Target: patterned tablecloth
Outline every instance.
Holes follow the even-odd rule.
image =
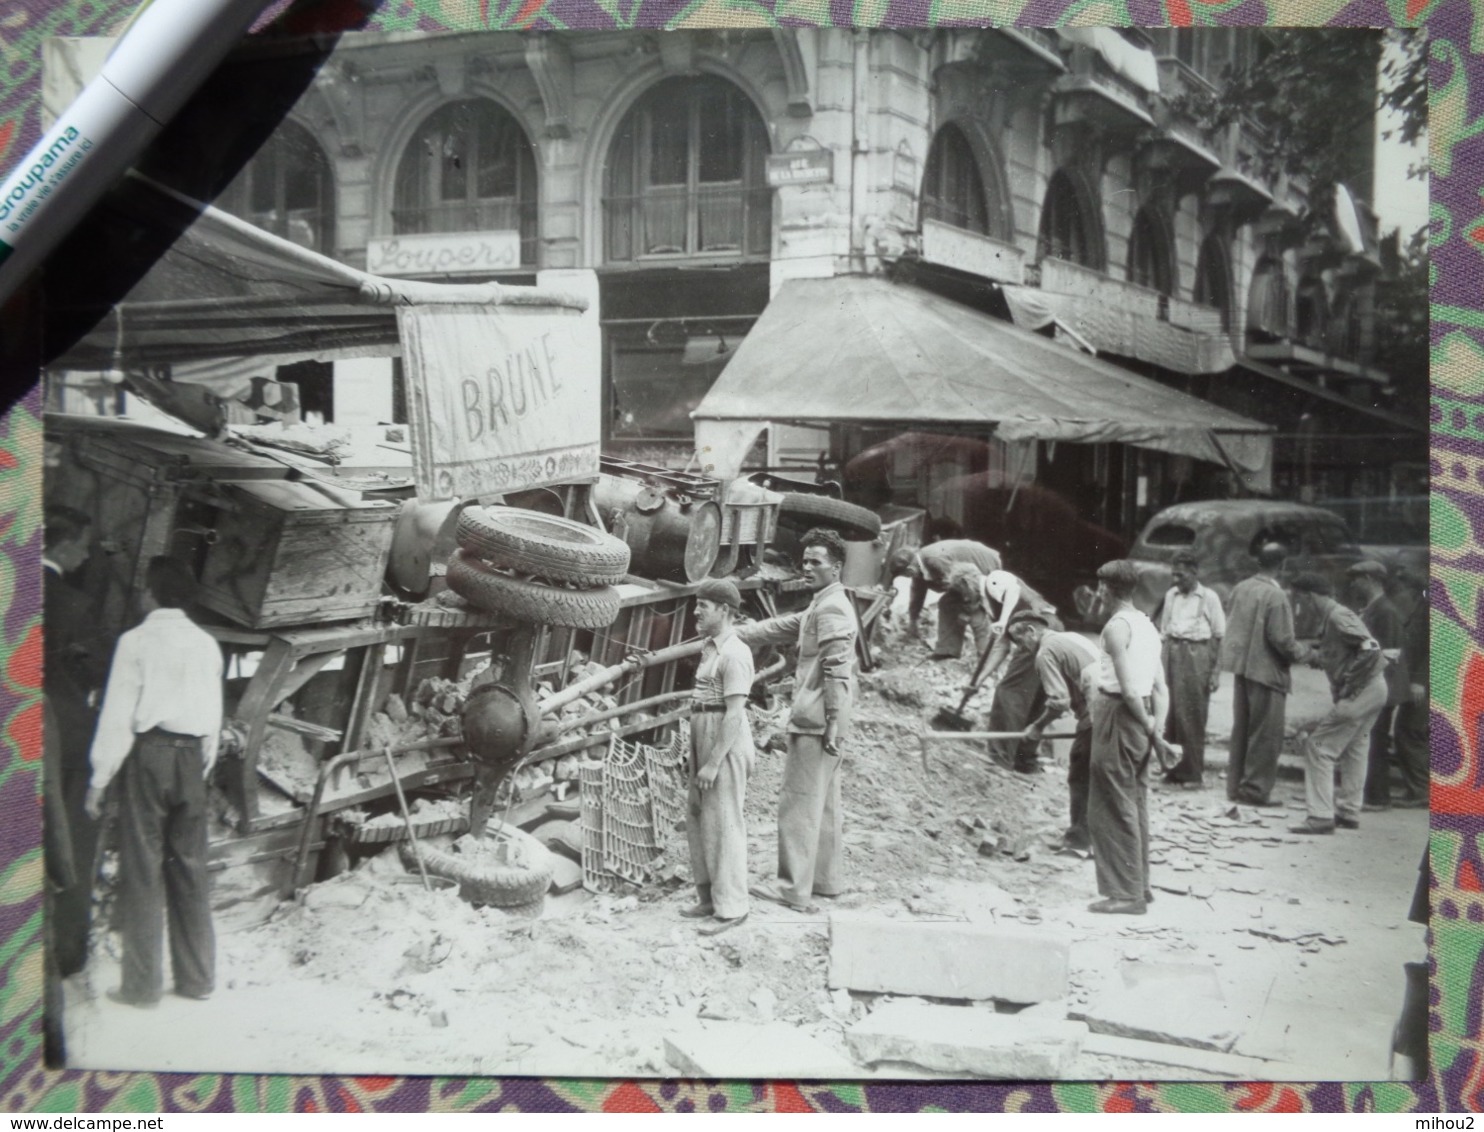
[[[46,1071],[42,1066],[40,778],[41,698],[40,554],[42,522],[40,396],[33,390],[0,424],[0,860],[0,1111],[199,1111],[716,1110],[1029,1110],[1116,1111],[1477,1110],[1484,1106],[1484,833],[1484,593],[1484,262],[1484,55],[1484,8],[1463,0],[1101,0],[1096,20],[1123,24],[1426,25],[1431,33],[1432,305],[1432,584],[1433,894],[1431,1031],[1433,1076],[1427,1083],[1221,1084],[826,1084],[193,1075]],[[442,30],[790,25],[1052,24],[1094,16],[1071,0],[433,0],[383,0],[368,22],[372,28]],[[136,0],[10,0],[0,18],[0,170],[8,170],[38,135],[42,41],[47,37],[109,34],[127,20]],[[358,0],[323,0],[314,17],[329,29],[360,19]]]

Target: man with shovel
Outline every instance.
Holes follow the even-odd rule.
[[[969,688],[975,688],[984,674],[993,679],[1003,666],[993,694],[987,724],[989,731],[1022,731],[1040,711],[1045,699],[1036,672],[1034,652],[1018,647],[1004,631],[1013,615],[1024,608],[1044,614],[1049,628],[1059,633],[1064,627],[1056,615],[1055,607],[1015,574],[1000,569],[984,575],[973,565],[961,565],[952,572],[950,587],[970,609],[989,619],[988,644]],[[991,740],[990,755],[998,762],[1026,775],[1039,772],[1036,740]]]
[[[1038,610],[1026,609],[1013,614],[1006,631],[1019,649],[1034,657],[1035,671],[1045,699],[1045,707],[1026,729],[1026,740],[1038,743],[1046,726],[1069,710],[1075,714],[1076,723],[1068,764],[1070,823],[1063,840],[1064,848],[1086,851],[1092,847],[1087,825],[1092,729],[1088,689],[1101,659],[1098,647],[1078,633],[1053,631],[1045,614]]]
[[[836,531],[816,528],[802,538],[802,575],[815,594],[805,611],[745,626],[738,633],[748,645],[798,643],[799,655],[788,733],[788,750],[779,797],[777,884],[753,886],[751,895],[803,912],[817,911],[812,896],[837,896],[844,892],[841,795],[842,743],[848,734],[856,691],[855,659],[858,618],[840,578],[845,559],[845,544]]]

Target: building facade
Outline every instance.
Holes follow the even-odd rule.
[[[1245,126],[1210,138],[1181,111],[1191,93],[1216,91],[1224,69],[1264,50],[1262,29],[1149,30],[1090,28],[897,31],[790,29],[347,36],[278,132],[216,203],[284,237],[375,273],[434,279],[533,281],[539,269],[595,271],[604,333],[605,446],[615,454],[685,464],[694,449],[690,415],[773,297],[789,279],[889,274],[1119,361],[1138,373],[1275,427],[1273,464],[1256,487],[1299,498],[1411,492],[1423,470],[1423,431],[1388,408],[1394,389],[1425,374],[1388,374],[1375,367],[1374,310],[1381,268],[1365,144],[1356,146],[1356,180],[1315,225],[1302,182],[1259,172]],[[982,448],[946,445],[949,472],[1013,466],[1067,496],[1101,525],[1128,535],[1157,505],[1241,488],[1228,470],[1120,445],[1000,445],[985,428]],[[773,429],[755,462],[840,465],[891,436],[891,429],[844,430],[820,425]],[[352,382],[393,417],[401,411],[397,375],[361,365],[298,372],[306,407],[343,419]],[[896,493],[911,502],[947,475],[939,466]]]

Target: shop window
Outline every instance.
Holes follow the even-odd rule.
[[[672,336],[665,327],[660,333],[612,335],[609,348],[611,382],[610,437],[617,441],[652,441],[693,440],[694,426],[689,414],[701,403],[740,341],[743,332],[718,334],[713,332],[689,334],[678,328]]]
[[[1139,210],[1135,218],[1129,246],[1128,281],[1170,297],[1175,290],[1174,267],[1168,230],[1163,220],[1146,206]]]
[[[748,98],[730,83],[712,76],[666,79],[644,95],[621,123],[609,152],[604,191],[606,261],[617,262],[683,257],[767,257],[771,251],[771,195],[766,183],[767,134],[764,123]]]
[[[332,173],[325,152],[308,130],[291,120],[285,120],[221,196],[220,205],[225,210],[261,228],[311,250],[329,254],[334,248],[334,202]]]
[[[1221,328],[1224,333],[1230,333],[1232,326],[1232,300],[1229,268],[1225,249],[1217,236],[1211,235],[1203,242],[1198,254],[1193,298],[1195,303],[1214,308],[1220,312]]]
[[[512,115],[501,106],[487,99],[472,99],[442,105],[423,123],[404,152],[396,176],[392,231],[396,234],[514,231],[519,232],[522,264],[536,263],[537,225],[537,185],[535,156],[527,135]]]
[[[999,236],[998,215],[992,215],[988,199],[987,186],[967,137],[958,126],[949,123],[941,129],[934,139],[927,158],[921,203],[921,218],[934,220],[983,235]],[[997,193],[994,213],[1001,211]]]
[[[1288,290],[1281,263],[1275,259],[1265,258],[1259,262],[1255,270],[1249,292],[1247,323],[1248,342],[1269,342],[1287,338],[1289,330]]]
[[[1093,194],[1077,183],[1066,170],[1058,170],[1049,181],[1043,207],[1038,245],[1038,258],[1052,258],[1064,260],[1099,271],[1104,270],[1104,251],[1101,245],[1101,228]]]

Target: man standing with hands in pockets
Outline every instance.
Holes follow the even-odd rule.
[[[840,578],[846,553],[842,538],[833,530],[812,529],[802,538],[802,574],[815,595],[805,611],[745,626],[739,633],[749,644],[798,644],[799,656],[788,733],[788,751],[779,800],[778,829],[778,885],[755,885],[751,895],[800,911],[816,911],[813,895],[836,896],[844,892],[842,871],[841,744],[849,730],[856,689],[855,658],[858,618]]]
[[[144,1009],[157,1005],[163,991],[162,922],[167,913],[174,992],[182,997],[204,1001],[215,988],[215,945],[209,898],[206,777],[215,761],[223,717],[222,658],[218,642],[191,621],[185,611],[195,601],[196,581],[181,562],[160,555],[148,561],[142,623],[119,637],[90,754],[92,776],[84,807],[92,818],[100,818],[105,790],[117,779],[120,842],[118,904],[123,949],[121,987],[106,993],[111,1000]]]
[[[691,720],[691,774],[686,823],[692,870],[699,902],[680,914],[692,919],[715,918],[699,930],[704,935],[717,935],[746,921],[749,911],[747,884],[747,837],[743,810],[747,779],[756,755],[745,706],[754,677],[753,655],[732,626],[742,598],[733,582],[711,578],[700,585],[696,594],[696,624],[706,638],[695,680]]]

